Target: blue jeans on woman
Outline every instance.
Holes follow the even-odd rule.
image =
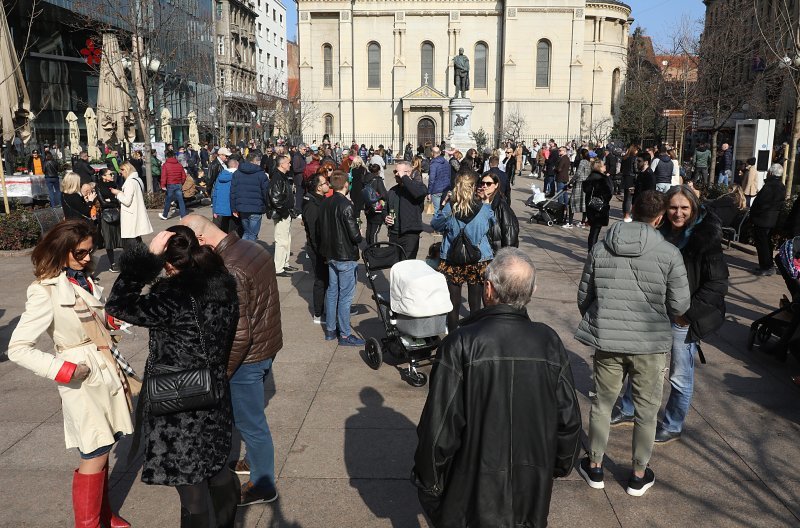
[[[246,445],[246,459],[250,469],[250,480],[258,489],[267,490],[274,488],[275,482],[274,445],[264,411],[265,407],[265,385],[274,360],[270,358],[259,362],[240,365],[230,380],[230,389],[235,425],[239,431]]]
[[[694,373],[694,363],[697,352],[697,342],[687,342],[688,327],[682,327],[672,322],[672,344],[669,381],[672,388],[665,408],[664,417],[659,428],[672,433],[680,433],[691,403],[693,393]],[[622,413],[628,416],[634,416],[634,406],[632,400],[630,383],[626,383],[626,387],[620,406]]]
[[[325,311],[326,315],[326,327],[329,334],[334,334],[337,329],[337,322],[340,336],[347,337],[353,334],[350,323],[350,313],[356,287],[357,277],[356,273],[358,261],[346,261],[328,260],[329,282],[326,297]]]
[[[168,216],[172,202],[176,201],[178,204],[181,219],[186,215],[186,211],[181,184],[167,184],[166,189],[165,205],[163,212],[164,217]]]
[[[58,178],[45,178],[45,181],[49,197],[50,205],[52,207],[57,207],[61,206],[61,197],[60,182]]]

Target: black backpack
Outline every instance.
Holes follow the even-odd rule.
[[[377,178],[373,178],[362,190],[362,197],[364,201],[366,212],[377,212],[380,208],[379,204],[382,197],[376,188],[376,184]]]
[[[469,239],[465,231],[466,224],[463,223],[456,219],[456,222],[462,225],[462,229],[452,242],[448,250],[447,261],[452,264],[457,265],[462,265],[475,264],[479,262],[481,257],[481,253],[480,248],[474,245]]]

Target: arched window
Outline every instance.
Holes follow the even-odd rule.
[[[616,113],[618,102],[620,86],[620,69],[618,68],[613,71],[612,76],[611,101],[611,113],[612,115]]]
[[[536,88],[549,87],[550,81],[551,46],[550,41],[543,39],[537,43],[536,77]]]
[[[323,64],[324,62],[323,73],[324,78],[323,81],[323,86],[327,88],[333,86],[333,67],[332,46],[329,44],[323,44]]]
[[[333,116],[330,114],[326,114],[323,116],[324,126],[324,133],[329,136],[333,136]]]
[[[432,87],[434,83],[434,47],[432,43],[428,41],[422,42],[421,51],[421,85],[426,83]]]
[[[381,48],[379,44],[375,42],[371,42],[368,46],[368,88],[381,88],[381,77],[380,73],[381,61]]]
[[[483,42],[479,42],[475,45],[474,54],[474,88],[487,88],[487,66],[488,46]]]

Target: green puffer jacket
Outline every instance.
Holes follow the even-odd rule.
[[[682,315],[689,309],[691,298],[684,261],[679,250],[650,225],[638,222],[618,222],[609,229],[603,242],[595,245],[586,262],[578,292],[578,305],[583,318],[574,337],[579,341],[603,351],[631,354],[645,354],[670,352],[672,341],[670,316]]]

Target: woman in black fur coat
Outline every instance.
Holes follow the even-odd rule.
[[[174,226],[156,236],[148,249],[139,243],[124,253],[121,259],[121,274],[112,289],[107,305],[107,312],[124,321],[149,329],[149,354],[145,368],[146,376],[167,366],[188,369],[206,366],[206,355],[220,400],[213,408],[156,416],[150,415],[146,392],[142,394],[138,405],[134,446],[138,445],[138,438],[144,438],[143,483],[177,487],[181,502],[181,527],[208,527],[208,506],[206,498],[210,492],[218,526],[233,526],[239,495],[238,484],[225,466],[231,447],[232,411],[226,369],[229,354],[238,319],[238,302],[235,280],[225,269],[222,259],[207,246],[200,246],[193,232],[185,226]],[[166,278],[157,279],[162,269],[166,271]],[[145,294],[141,291],[152,282],[149,292]]]

